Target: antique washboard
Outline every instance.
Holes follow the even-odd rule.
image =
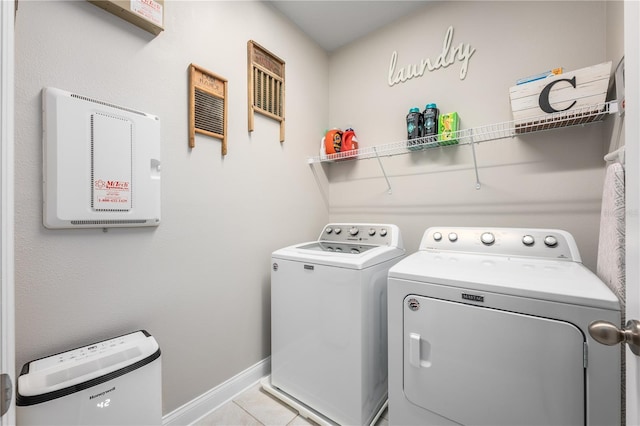
[[[284,142],[285,127],[285,63],[280,59],[250,39],[248,45],[248,102],[249,106],[248,121],[248,132],[254,131],[254,111],[278,121],[280,125],[280,142]]]
[[[221,155],[227,155],[227,80],[191,63],[189,75],[189,99],[190,105],[189,112],[189,148],[195,148],[195,133],[200,133],[222,140]]]

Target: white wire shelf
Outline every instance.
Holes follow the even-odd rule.
[[[452,136],[451,140],[457,140],[457,143],[446,143],[433,136],[410,140],[406,140],[368,147],[350,151],[312,157],[307,158],[309,164],[329,162],[366,159],[400,155],[422,150],[449,146],[473,144],[513,137],[525,134],[561,128],[587,124],[600,121],[607,115],[618,111],[618,100],[587,106],[567,111],[539,116],[524,120],[515,120],[457,131]]]

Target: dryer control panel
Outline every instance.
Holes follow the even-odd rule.
[[[431,227],[425,231],[420,246],[420,250],[451,251],[465,253],[477,253],[492,254],[504,256],[515,256],[554,259],[581,262],[581,258],[573,236],[565,231],[554,229],[516,228],[482,228],[460,227]]]
[[[402,247],[399,229],[396,225],[390,224],[350,223],[331,223],[325,226],[317,241],[345,242],[382,246]]]

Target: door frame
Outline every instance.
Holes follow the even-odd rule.
[[[626,0],[624,6],[624,40],[625,62],[625,114],[626,166],[625,170],[626,176],[626,319],[640,319],[640,137],[640,99],[638,95],[640,88],[640,64],[638,51],[640,47],[640,30],[637,25],[640,20],[640,4],[633,0]],[[626,425],[640,425],[640,358],[634,355],[627,347],[626,352]]]
[[[15,393],[15,345],[14,268],[14,112],[14,22],[17,4],[13,1],[0,0],[0,143],[0,278],[1,282],[0,299],[0,373],[7,373],[14,384],[13,388]],[[12,401],[8,412],[0,418],[0,426],[16,424],[15,415],[15,405]]]

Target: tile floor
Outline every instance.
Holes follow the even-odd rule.
[[[258,382],[211,413],[195,422],[193,426],[307,426],[316,424],[303,417],[299,416],[297,412],[263,390]],[[388,415],[386,409],[375,426],[388,426]]]

